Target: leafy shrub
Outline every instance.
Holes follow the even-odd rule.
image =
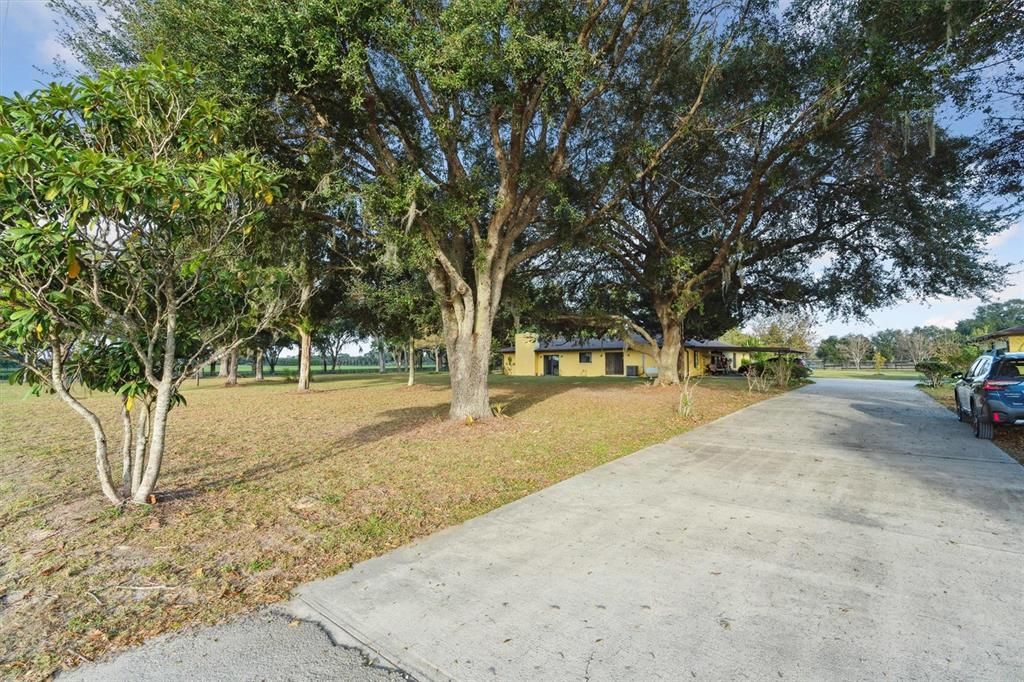
[[[887,359],[884,355],[877,351],[873,354],[873,363],[876,374],[881,374]]]
[[[808,367],[799,364],[793,363],[791,378],[794,380],[802,380],[806,379],[811,375],[811,371]]]
[[[810,369],[791,359],[772,359],[765,361],[760,361],[750,364],[747,375],[764,379],[766,384],[781,387],[806,379],[810,376]]]
[[[941,387],[947,378],[954,370],[953,366],[949,363],[937,360],[927,360],[915,364],[915,370],[925,376],[931,387],[936,388]]]

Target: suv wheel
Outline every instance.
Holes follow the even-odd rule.
[[[975,437],[981,439],[992,440],[994,435],[994,426],[984,413],[982,408],[976,406],[972,412],[972,424]]]

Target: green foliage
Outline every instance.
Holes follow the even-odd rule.
[[[873,365],[876,373],[879,374],[881,373],[887,360],[887,358],[880,352],[876,350],[872,358]]]
[[[350,309],[363,332],[395,343],[403,347],[407,346],[410,340],[438,334],[441,327],[440,311],[435,298],[422,271],[401,265],[405,261],[398,259],[388,260],[385,253],[378,252],[379,258],[352,280],[350,292]]]
[[[971,317],[958,322],[956,326],[956,332],[964,336],[977,336],[1024,324],[1024,299],[1011,299],[1004,302],[996,302],[978,306]]]
[[[50,388],[86,420],[95,435],[97,471],[104,496],[120,505],[126,492],[137,502],[146,501],[156,484],[164,450],[165,426],[169,410],[185,401],[177,390],[220,346],[241,341],[244,333],[265,326],[280,312],[279,271],[251,259],[246,247],[278,194],[278,174],[252,151],[234,145],[235,116],[215,99],[202,95],[196,71],[165,59],[158,51],[133,68],[113,68],[0,101],[0,351],[24,368],[13,380]],[[119,394],[127,421],[125,444],[137,443],[134,457],[126,448],[119,491],[111,478],[103,421],[71,393],[72,384]],[[137,402],[139,407],[134,427],[130,416]]]
[[[919,372],[925,376],[930,386],[934,388],[941,387],[955,370],[952,364],[938,360],[930,360],[921,362],[915,364],[915,370]]]
[[[963,294],[997,287],[1006,271],[985,256],[985,238],[1007,225],[1003,215],[987,211],[969,189],[975,180],[969,143],[943,131],[931,112],[942,98],[941,89],[971,70],[967,66],[993,54],[975,32],[981,24],[998,35],[986,16],[998,3],[894,3],[797,1],[777,22],[754,15],[721,63],[721,75],[708,90],[700,108],[700,126],[667,153],[659,170],[632,187],[617,214],[589,242],[595,254],[583,267],[606,272],[589,280],[607,300],[633,305],[623,312],[656,331],[671,310],[673,327],[706,301],[711,313],[724,306],[736,321],[763,311],[814,302],[854,316],[910,295]],[[700,63],[683,61],[675,67],[681,83],[665,87],[664,127],[692,100]],[[640,293],[639,301],[605,293],[612,286]],[[634,172],[643,168],[643,154],[627,158]],[[698,326],[686,318],[687,334]],[[913,122],[909,132],[899,122]]]
[[[935,124],[934,112],[948,95],[963,102],[980,67],[1013,43],[1021,21],[1001,0],[899,2],[798,0],[779,12],[769,3],[511,3],[504,0],[365,2],[358,0],[258,3],[229,0],[107,0],[121,14],[110,32],[86,21],[66,37],[87,64],[133,59],[159,45],[201,66],[205,88],[229,96],[248,123],[247,135],[287,170],[284,207],[274,210],[293,274],[307,297],[294,323],[313,330],[322,319],[313,310],[329,272],[367,268],[365,253],[381,246],[387,266],[428,272],[450,333],[489,335],[496,311],[476,312],[502,299],[504,280],[525,264],[553,258],[559,247],[585,247],[578,280],[599,291],[591,296],[559,274],[551,276],[580,311],[600,302],[604,313],[711,337],[755,314],[798,301],[856,315],[911,295],[977,293],[998,285],[1006,270],[984,257],[984,239],[1007,225],[1002,215],[983,209],[972,195],[976,150]],[[517,300],[513,327],[524,309]],[[389,297],[400,309],[403,295]]]
[[[783,357],[775,357],[751,363],[748,370],[748,375],[764,378],[769,385],[776,385],[780,387],[784,387],[792,383],[797,383],[810,377],[810,369],[796,362],[793,358]]]
[[[15,350],[39,380],[50,380],[37,366],[52,345],[74,342],[73,364],[80,380],[103,390],[117,390],[128,396],[141,394],[162,368],[165,335],[159,332],[173,306],[183,357],[202,351],[204,330],[243,310],[223,303],[230,298],[247,300],[269,284],[264,271],[248,267],[238,249],[274,199],[276,176],[249,151],[229,148],[232,115],[198,91],[195,72],[155,55],[135,68],[110,70],[21,96],[0,99],[0,214],[4,219],[0,243],[0,344]],[[187,373],[194,365],[177,367],[173,370]]]
[[[888,360],[895,360],[898,355],[903,334],[900,330],[886,329],[873,333],[870,338],[871,343],[877,353],[881,354]]]
[[[840,337],[833,335],[822,340],[818,345],[815,351],[815,356],[826,363],[835,364],[840,364],[843,360],[843,356],[840,349],[841,339]]]
[[[982,352],[980,348],[969,341],[964,337],[954,332],[945,332],[937,341],[935,346],[934,359],[950,366],[953,371],[965,373],[973,362]]]
[[[813,316],[797,312],[780,312],[772,315],[759,318],[753,322],[754,336],[759,345],[774,346],[779,346],[793,349],[810,351],[814,344],[814,330],[815,320]]]

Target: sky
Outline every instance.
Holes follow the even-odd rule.
[[[58,41],[55,17],[44,0],[0,0],[0,95],[8,96],[17,91],[26,93],[50,81],[55,60],[62,59],[74,67],[74,59]],[[868,321],[827,320],[827,311],[820,316],[817,331],[819,337],[845,334],[851,332],[870,334],[873,330],[889,328],[906,329],[921,325],[952,326],[959,320],[970,316],[975,308],[981,304],[1013,298],[1024,298],[1024,273],[1021,269],[1024,262],[1024,221],[1018,221],[1010,229],[992,237],[987,246],[999,262],[1017,264],[1009,287],[986,299],[941,297],[922,302],[912,301],[874,312]],[[953,125],[953,131],[968,132]]]

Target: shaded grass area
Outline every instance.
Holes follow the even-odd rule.
[[[884,380],[905,380],[922,381],[922,376],[914,370],[884,369],[880,372],[876,372],[873,367],[859,370],[853,369],[815,369],[811,378],[850,378]]]
[[[1004,426],[996,425],[993,442],[1024,466],[1024,427]],[[953,396],[953,388],[950,386],[939,388],[920,386],[919,388],[955,414],[955,400]],[[965,423],[962,428],[970,429],[969,425]]]
[[[767,397],[748,394],[744,380],[708,379],[696,389],[695,413],[687,419],[675,415],[679,389],[650,387],[624,378],[492,377],[492,403],[502,403],[507,417],[465,426],[445,420],[449,395],[446,377],[423,375],[421,385],[406,389],[399,375],[360,375],[318,379],[311,394],[299,395],[283,381],[224,388],[216,378],[185,389],[188,405],[172,412],[167,454],[155,506],[111,508],[99,494],[93,466],[90,433],[83,421],[52,397],[28,397],[20,387],[0,387],[0,676],[38,679],[154,635],[192,624],[210,623],[285,597],[297,583],[324,577],[415,539],[485,512],[561,480]],[[84,402],[117,425],[115,397],[92,394]],[[111,452],[117,453],[119,433],[110,433]]]

